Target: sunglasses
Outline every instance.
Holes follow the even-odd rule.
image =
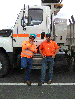
[[[28,38],[33,40],[35,39],[33,38]]]
[[[51,37],[47,37],[45,38],[49,38]]]

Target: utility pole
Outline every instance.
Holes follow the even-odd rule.
[[[71,20],[69,18],[70,26],[70,45],[71,43]]]
[[[71,18],[73,23],[73,45],[74,43],[74,18],[72,14]]]

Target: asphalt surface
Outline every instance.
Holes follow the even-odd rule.
[[[75,99],[75,86],[60,86],[56,85],[58,86],[0,86],[0,99]]]
[[[34,85],[30,86],[24,85],[0,85],[0,99],[75,99],[75,85],[44,85],[40,86]],[[66,70],[66,72],[64,68],[54,68],[54,74],[53,78],[52,83],[75,83],[75,72],[74,70],[70,72]],[[17,71],[16,69],[12,70],[11,70],[8,75],[2,78],[0,78],[0,83],[24,83],[24,76],[25,78],[24,70]],[[41,74],[41,70],[32,70],[31,73],[30,81],[33,83],[38,83],[38,81],[40,81]],[[47,83],[49,75],[48,77],[48,71],[47,69],[46,80],[45,82]]]
[[[51,81],[54,83],[75,83],[75,70],[74,70],[70,72],[66,69],[66,71],[63,67],[63,66],[59,68],[54,68],[53,80]],[[3,77],[4,78],[0,78],[0,83],[24,83],[25,75],[24,70],[23,69],[19,71],[18,72],[15,68],[14,70],[9,71],[8,75]],[[30,81],[33,83],[38,83],[38,81],[40,81],[41,74],[41,70],[31,70],[31,74]],[[48,71],[48,70],[47,68],[45,80],[46,84],[49,78]]]

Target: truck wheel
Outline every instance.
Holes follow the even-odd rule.
[[[5,76],[8,72],[9,66],[9,61],[8,63],[7,56],[5,54],[1,53],[0,54],[0,77],[1,77]]]

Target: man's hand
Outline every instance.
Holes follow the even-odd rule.
[[[26,49],[31,50],[30,46],[29,48]]]
[[[44,55],[41,56],[44,58]]]
[[[51,56],[53,57],[51,58],[55,58],[55,54]]]
[[[40,51],[39,49],[41,56],[42,54],[43,59],[44,57],[44,56],[41,49]]]
[[[52,57],[53,58],[55,58],[55,56],[59,51],[59,47],[55,52],[54,56],[53,54]]]
[[[33,41],[31,41],[30,44],[33,45]]]

